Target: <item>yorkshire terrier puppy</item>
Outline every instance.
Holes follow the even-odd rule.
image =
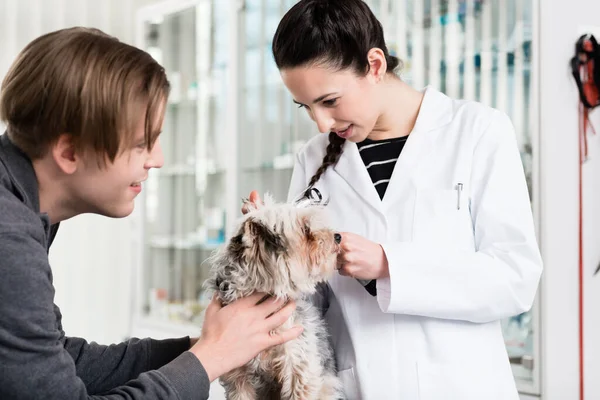
[[[341,384],[337,376],[334,359],[321,313],[308,300],[308,296],[315,292],[317,284],[324,282],[335,272],[340,236],[328,228],[323,207],[318,205],[300,206],[296,204],[276,203],[267,194],[261,206],[246,202],[249,212],[241,219],[233,237],[210,260],[212,264],[211,275],[207,282],[207,287],[215,291],[224,305],[257,292],[265,293],[278,298],[296,300],[296,310],[282,328],[286,329],[300,323],[305,329],[299,338],[264,351],[244,366],[222,376],[220,380],[229,400],[258,400],[271,399],[294,400],[335,400],[343,398]]]

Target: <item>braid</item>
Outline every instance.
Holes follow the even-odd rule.
[[[343,147],[345,140],[337,135],[336,133],[330,131],[329,136],[329,143],[326,149],[326,154],[324,157],[321,165],[311,179],[308,186],[308,191],[315,185],[322,175],[330,166],[334,166],[338,161],[342,153]]]

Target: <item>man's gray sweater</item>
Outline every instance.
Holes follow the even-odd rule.
[[[0,399],[14,400],[27,399],[61,400],[80,399],[104,399],[108,400],[129,399],[207,399],[210,385],[205,371],[198,359],[189,350],[189,338],[167,340],[135,339],[115,345],[105,346],[66,336],[62,329],[60,311],[54,303],[54,290],[48,258],[48,251],[59,225],[51,225],[47,215],[40,213],[38,182],[31,162],[5,135],[0,135]]]

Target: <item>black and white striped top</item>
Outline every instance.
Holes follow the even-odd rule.
[[[395,166],[401,152],[409,136],[397,138],[380,140],[375,140],[365,139],[363,142],[357,143],[358,150],[374,185],[379,195],[380,199],[383,199]],[[361,281],[366,289],[372,296],[376,296],[377,292],[375,279],[370,281]]]
[[[361,157],[380,197],[382,200],[388,185],[397,160],[409,136],[397,138],[380,140],[373,140],[367,139],[357,144]]]

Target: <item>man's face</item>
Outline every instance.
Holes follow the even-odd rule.
[[[150,169],[162,167],[164,160],[162,150],[158,138],[149,151],[144,136],[144,118],[140,118],[134,134],[135,142],[120,152],[112,163],[108,160],[103,164],[98,162],[98,156],[89,152],[84,155],[82,162],[83,166],[76,172],[70,185],[70,190],[72,202],[71,206],[79,213],[94,213],[110,217],[119,218],[127,216],[133,212],[135,199],[142,189],[142,182],[146,180]]]

